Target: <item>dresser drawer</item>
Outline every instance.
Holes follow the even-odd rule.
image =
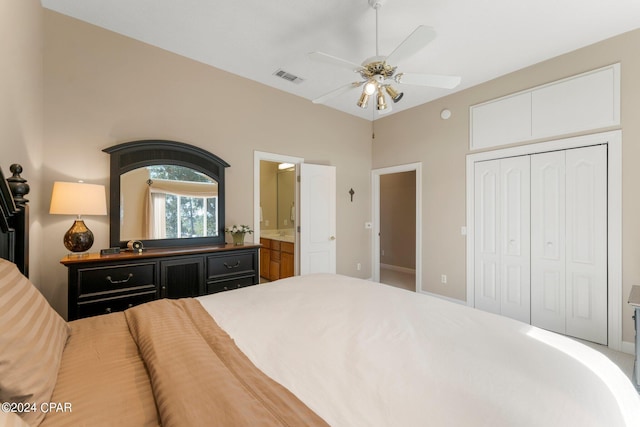
[[[208,279],[215,279],[222,278],[229,275],[257,275],[256,257],[255,251],[245,252],[234,251],[229,253],[221,255],[215,255],[207,257],[207,275]]]
[[[155,293],[156,286],[155,281],[155,263],[150,263],[146,264],[126,264],[117,266],[101,267],[95,267],[78,270],[78,297],[83,298],[97,296],[104,293],[119,292],[125,291],[132,288],[153,288]]]
[[[215,281],[207,284],[207,292],[208,294],[225,291],[236,289],[247,286],[255,285],[255,276],[249,276],[247,277],[236,277],[224,280]]]
[[[77,310],[78,318],[82,318],[87,317],[121,311],[123,311],[136,305],[151,301],[156,299],[156,291],[146,291],[148,292],[143,292],[116,297],[106,298],[82,302],[78,302]]]

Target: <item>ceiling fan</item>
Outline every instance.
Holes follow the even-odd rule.
[[[369,5],[376,11],[376,55],[364,60],[361,65],[321,52],[309,52],[309,59],[349,69],[360,74],[362,80],[347,84],[317,98],[311,102],[318,104],[322,104],[330,99],[356,88],[363,86],[362,92],[357,103],[360,108],[367,109],[369,98],[375,94],[377,112],[382,113],[391,111],[391,105],[386,103],[385,92],[395,104],[402,99],[404,93],[396,90],[392,85],[392,83],[450,89],[455,88],[461,81],[460,76],[449,76],[428,74],[396,73],[397,66],[395,64],[413,55],[423,48],[436,37],[436,33],[432,27],[422,25],[418,27],[390,54],[386,57],[379,54],[378,43],[378,11],[382,6],[384,0],[368,0]]]

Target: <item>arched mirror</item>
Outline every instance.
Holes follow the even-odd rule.
[[[110,245],[125,248],[130,240],[141,240],[145,247],[161,247],[223,244],[225,240],[224,229],[225,196],[224,173],[228,163],[203,149],[180,142],[161,140],[143,140],[124,143],[102,150],[111,155],[110,178]]]

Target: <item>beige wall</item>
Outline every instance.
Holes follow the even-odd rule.
[[[373,167],[378,168],[419,161],[423,162],[423,286],[425,290],[466,301],[466,269],[465,238],[459,230],[466,222],[465,156],[469,153],[469,107],[478,103],[621,61],[621,126],[623,136],[623,341],[633,341],[632,313],[626,301],[631,286],[640,283],[640,203],[637,193],[637,184],[640,180],[640,169],[636,166],[640,155],[640,78],[640,55],[636,52],[640,42],[639,29],[516,72],[376,122],[376,137],[373,147]],[[453,114],[450,120],[440,120],[440,110],[449,108]],[[440,284],[440,274],[448,274],[448,284]]]
[[[41,224],[43,213],[48,207],[49,200],[44,197],[41,190],[41,177],[45,168],[42,149],[43,109],[42,93],[43,85],[42,56],[42,9],[38,0],[2,0],[0,4],[0,97],[0,153],[2,153],[0,164],[6,177],[11,176],[9,168],[12,163],[20,163],[24,169],[22,176],[30,183],[31,192],[27,197],[30,201],[30,217],[32,225],[30,231],[30,277],[36,285],[40,285],[40,279],[42,275],[41,258],[47,254],[41,240],[43,235]]]
[[[121,142],[148,138],[171,139],[199,146],[219,156],[231,165],[226,171],[226,223],[253,224],[253,150],[305,158],[305,162],[329,164],[337,167],[337,209],[338,221],[337,272],[367,278],[370,270],[370,236],[363,223],[370,220],[370,184],[371,154],[370,123],[222,71],[53,12],[44,11],[44,118],[46,170],[41,191],[49,194],[54,180],[77,180],[108,185],[109,157],[102,149]],[[66,312],[66,270],[57,263],[66,252],[60,240],[73,218],[44,216],[43,225],[46,235],[42,242],[49,248],[44,264],[51,277],[46,284],[50,301],[62,313]],[[85,221],[95,234],[94,250],[108,246],[108,217],[88,217]],[[348,191],[352,186],[361,195],[355,203],[348,203]],[[356,263],[362,263],[362,271],[356,271]]]
[[[279,163],[261,160],[260,163],[260,172],[261,176],[260,181],[260,197],[263,214],[263,222],[260,224],[261,230],[268,230],[277,229],[277,178],[278,164]]]
[[[380,175],[380,262],[383,264],[415,270],[416,266],[416,220],[416,171],[403,172]]]

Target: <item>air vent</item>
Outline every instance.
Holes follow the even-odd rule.
[[[279,69],[273,74],[276,76],[288,81],[298,84],[303,83],[304,79],[280,69]]]

